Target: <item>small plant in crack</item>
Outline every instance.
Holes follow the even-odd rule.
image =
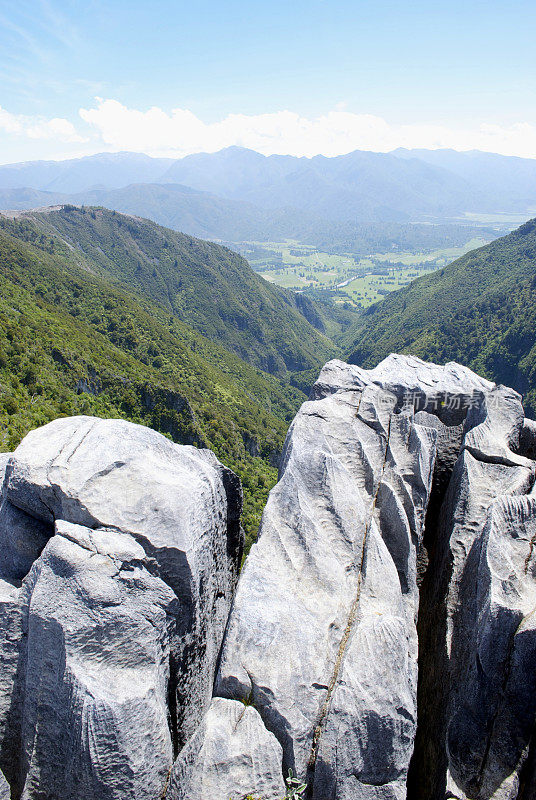
[[[240,698],[240,702],[246,707],[254,706],[254,702],[253,691],[252,689],[248,694],[247,696],[241,697]],[[254,797],[253,800],[257,800]]]
[[[303,800],[304,794],[307,788],[305,783],[303,783],[293,775],[292,769],[289,769],[288,777],[285,779],[286,789],[285,796],[280,800]],[[250,793],[240,798],[240,800],[263,800],[260,796]]]
[[[285,779],[286,787],[286,792],[284,800],[303,800],[303,794],[307,788],[305,783],[303,783],[293,775],[292,769],[289,769],[288,777]]]

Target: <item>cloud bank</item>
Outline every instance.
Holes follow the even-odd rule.
[[[82,143],[89,140],[78,133],[73,123],[63,118],[54,118],[50,119],[14,114],[7,111],[0,106],[0,130],[8,134],[26,137],[30,139],[52,140],[63,143]]]
[[[378,116],[352,113],[338,107],[320,116],[309,118],[288,110],[256,115],[230,114],[220,121],[205,123],[189,110],[177,108],[169,112],[155,106],[147,110],[130,108],[114,99],[96,98],[93,108],[80,108],[76,124],[64,118],[43,119],[12,114],[0,107],[0,131],[20,137],[57,143],[85,145],[80,149],[80,155],[104,151],[134,151],[156,156],[180,157],[197,152],[214,152],[232,145],[243,146],[267,155],[282,154],[310,157],[319,154],[334,156],[358,149],[381,152],[388,152],[399,147],[416,148],[469,150],[473,149],[532,158],[536,158],[536,126],[523,121],[507,126],[489,123],[467,128],[419,124],[393,124]]]
[[[213,152],[232,145],[247,147],[267,155],[275,153],[309,157],[318,154],[333,156],[359,149],[387,152],[398,147],[417,148],[451,148],[461,150],[477,149],[527,157],[536,157],[536,127],[522,122],[507,127],[491,124],[484,124],[469,130],[432,125],[392,125],[381,117],[338,110],[310,119],[288,110],[258,115],[230,114],[221,121],[206,124],[187,109],[176,109],[168,113],[156,106],[145,111],[129,108],[115,100],[97,98],[96,107],[79,111],[82,119],[91,126],[105,144],[113,148],[145,152],[154,155],[180,156],[202,151]]]

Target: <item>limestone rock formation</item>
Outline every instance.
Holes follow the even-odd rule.
[[[237,766],[220,748],[216,761],[209,758],[213,728],[225,729],[229,706],[221,706],[222,696],[234,705],[236,715],[244,701],[255,708],[266,730],[253,733],[243,755],[244,776],[236,784],[261,795],[257,783],[278,779],[291,769],[306,782],[311,800],[441,800],[445,797],[529,800],[522,783],[531,768],[536,699],[534,638],[531,612],[536,604],[533,558],[533,506],[534,462],[529,458],[534,427],[525,420],[518,394],[494,385],[455,363],[440,368],[411,357],[391,356],[370,372],[335,361],[327,364],[288,433],[277,485],[270,494],[258,537],[241,575],[224,642],[209,718],[176,761],[175,776],[188,770],[198,776],[188,800],[203,800],[202,778]],[[255,753],[268,735],[283,748],[280,765],[264,761],[262,774],[255,771]],[[235,799],[226,786],[212,792],[211,800]]]
[[[10,790],[9,785],[6,780],[4,775],[0,771],[0,800],[10,800]]]
[[[236,585],[241,549],[239,481],[209,452],[175,445],[149,429],[123,422],[80,418],[58,420],[28,435],[13,456],[0,455],[0,719],[0,767],[16,800],[242,800],[249,794],[267,800],[282,800],[289,771],[307,785],[306,800],[536,800],[536,423],[525,419],[520,397],[510,389],[490,383],[458,364],[435,365],[395,354],[370,371],[335,361],[327,363],[288,432],[277,484],[270,494],[258,536]],[[11,794],[0,773],[0,799]]]
[[[0,596],[0,763],[16,797],[24,800],[157,799],[165,788],[174,756],[201,720],[211,695],[214,671],[236,581],[241,552],[241,493],[238,479],[209,452],[178,446],[148,428],[121,421],[81,417],[58,420],[29,434],[9,460],[2,460],[5,471],[0,512],[1,569]]]

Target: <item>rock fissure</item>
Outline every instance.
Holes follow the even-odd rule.
[[[366,550],[369,531],[373,521],[375,508],[385,469],[390,441],[390,429],[392,417],[390,415],[387,430],[385,450],[378,483],[373,498],[370,513],[363,535],[358,571],[356,595],[352,604],[341,642],[338,651],[332,675],[327,688],[327,694],[321,709],[318,721],[314,730],[310,756],[307,764],[308,776],[308,792],[311,797],[314,774],[323,725],[327,717],[332,696],[339,677],[340,672],[350,636],[354,627],[359,607],[363,572],[366,555]]]

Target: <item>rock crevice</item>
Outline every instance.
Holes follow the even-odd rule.
[[[370,372],[335,361],[327,364],[288,433],[278,482],[268,501],[259,535],[243,570],[226,632],[210,711],[213,730],[218,727],[219,698],[245,703],[252,692],[264,729],[282,747],[282,759],[269,776],[251,775],[250,791],[272,800],[269,786],[290,768],[305,782],[311,800],[441,800],[449,796],[467,800],[521,800],[531,768],[528,756],[536,707],[528,692],[513,689],[533,664],[530,615],[518,617],[510,595],[532,597],[536,589],[530,567],[532,534],[521,548],[522,531],[532,524],[532,509],[523,507],[534,486],[533,433],[516,392],[494,385],[455,363],[440,367],[410,357],[392,356]],[[190,776],[214,767],[194,761],[186,769],[181,752],[175,766],[183,787],[177,796],[200,800]],[[514,571],[498,578],[496,552],[507,555]],[[261,742],[261,730],[246,750],[253,759]],[[221,800],[216,781],[210,775],[211,798]],[[218,762],[218,773],[226,774],[226,763]],[[499,636],[505,646],[492,649]]]

